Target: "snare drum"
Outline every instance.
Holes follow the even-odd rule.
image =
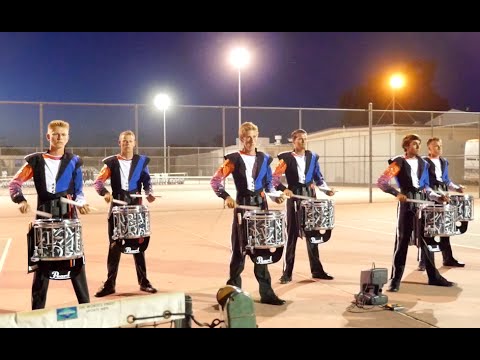
[[[425,237],[444,236],[452,236],[456,234],[456,229],[455,224],[457,217],[457,207],[450,205],[440,205],[435,204],[421,208],[421,218],[423,230],[423,234]]]
[[[247,249],[265,249],[283,247],[287,239],[286,224],[286,215],[285,211],[277,210],[255,210],[251,211],[246,211],[244,215],[246,226]]]
[[[474,200],[473,196],[469,195],[450,195],[450,205],[457,207],[457,221],[470,221],[474,220]]]
[[[84,253],[82,238],[82,227],[79,219],[40,219],[33,222],[34,240],[34,245],[33,254],[31,259],[33,262],[40,261],[52,261],[76,259],[82,257]]]
[[[327,199],[313,199],[311,200],[302,200],[300,204],[302,211],[302,219],[303,227],[305,231],[323,230],[330,230],[334,228],[334,204],[333,200]]]
[[[148,208],[143,205],[128,205],[124,206],[116,206],[112,208],[113,224],[113,234],[112,238],[115,240],[122,239],[138,239],[138,238],[150,236],[150,216]]]

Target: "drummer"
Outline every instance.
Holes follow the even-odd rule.
[[[61,120],[54,120],[49,123],[46,137],[50,144],[48,151],[30,154],[25,157],[26,162],[9,183],[10,194],[12,201],[20,205],[19,209],[22,214],[29,211],[30,207],[22,191],[22,184],[33,177],[37,195],[37,220],[49,215],[57,219],[74,219],[78,218],[76,207],[61,201],[61,197],[76,201],[81,214],[88,214],[90,210],[83,193],[82,162],[80,157],[66,151],[65,147],[69,140],[69,132],[70,126],[68,122]],[[50,279],[55,280],[71,279],[79,304],[90,302],[84,264],[85,260],[84,256],[78,259],[34,262],[32,258],[34,249],[33,228],[31,226],[28,236],[28,272],[34,272],[32,288],[32,310],[45,308]]]
[[[302,129],[297,129],[292,132],[291,136],[294,149],[289,151],[278,154],[279,161],[273,174],[273,178],[272,182],[276,189],[282,191],[286,196],[290,197],[287,201],[287,224],[288,238],[283,273],[280,279],[280,284],[285,284],[292,281],[292,276],[294,264],[297,239],[305,235],[301,228],[298,213],[300,206],[300,200],[292,198],[293,195],[308,196],[306,197],[316,198],[315,185],[323,192],[330,196],[334,195],[335,191],[328,186],[320,170],[319,157],[316,153],[306,149],[307,141],[307,132]],[[319,257],[318,243],[314,243],[310,239],[306,237],[307,252],[309,259],[312,278],[316,279],[331,280],[335,278],[326,272],[325,272]],[[281,177],[284,173],[288,184],[288,188],[281,183]]]
[[[442,202],[447,200],[446,196],[441,195],[432,190],[429,183],[428,168],[429,166],[427,162],[419,156],[421,140],[419,136],[415,134],[410,134],[403,137],[402,144],[405,154],[397,156],[388,160],[389,166],[379,178],[377,184],[381,190],[396,197],[399,201],[397,215],[398,221],[395,241],[394,254],[394,258],[388,291],[395,292],[399,291],[401,279],[404,273],[408,248],[414,227],[416,215],[416,210],[415,203],[407,202],[409,199],[424,200],[428,197],[432,201]],[[425,252],[426,258],[426,269],[428,276],[428,284],[431,285],[451,287],[455,284],[442,277],[435,267],[433,254],[429,251],[425,242],[420,238],[421,249]],[[400,188],[400,191],[391,186],[390,181],[395,178]],[[417,234],[419,237],[423,234]]]
[[[134,132],[128,130],[120,133],[118,142],[120,149],[120,153],[103,159],[104,165],[93,184],[98,194],[102,196],[106,202],[111,204],[111,209],[114,205],[113,198],[122,201],[129,205],[141,205],[142,201],[142,197],[132,197],[131,194],[141,194],[142,186],[147,200],[149,203],[155,201],[148,165],[150,160],[147,156],[134,154],[134,149],[136,145],[135,136]],[[116,282],[121,254],[121,244],[113,239],[113,234],[114,226],[112,213],[110,208],[108,220],[108,226],[109,248],[107,260],[107,279],[95,294],[96,297],[103,297],[115,293],[116,289]],[[156,293],[157,291],[152,285],[147,277],[145,255],[143,251],[133,254],[137,276],[138,283],[141,291],[149,293]],[[105,187],[105,182],[111,178],[111,182],[112,194]],[[149,242],[150,236],[139,238],[139,243]]]
[[[436,137],[428,139],[427,144],[429,151],[429,155],[424,158],[429,165],[429,179],[430,185],[434,190],[441,191],[455,191],[463,194],[463,186],[455,184],[449,177],[449,163],[447,159],[441,156],[443,151],[443,147],[442,140]],[[442,236],[440,239],[440,247],[442,254],[444,266],[453,267],[464,267],[466,264],[454,258],[450,242],[450,238]],[[425,271],[425,255],[422,251],[418,268],[419,271]]]
[[[242,149],[226,155],[225,160],[213,176],[210,183],[213,190],[217,196],[225,200],[226,205],[230,208],[234,208],[236,204],[234,200],[225,189],[224,180],[232,173],[237,193],[236,200],[238,205],[257,206],[264,210],[268,209],[265,190],[269,191],[273,189],[271,182],[271,172],[270,165],[272,158],[267,154],[256,150],[256,146],[258,139],[259,131],[257,126],[250,122],[244,122],[239,129],[239,138],[242,144]],[[231,239],[230,277],[226,284],[242,288],[241,274],[245,266],[245,246],[246,240],[241,227],[238,223],[238,216],[242,216],[242,210],[238,208],[234,210]],[[261,303],[275,305],[284,305],[285,301],[277,296],[272,288],[270,273],[266,264],[254,262],[254,273],[259,285]],[[283,197],[274,197],[277,203],[283,203]]]

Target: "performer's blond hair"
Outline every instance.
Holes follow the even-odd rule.
[[[252,130],[257,132],[257,135],[259,131],[257,126],[251,122],[245,122],[243,123],[242,123],[239,129],[239,138],[241,139],[247,132]]]
[[[122,136],[126,135],[130,135],[134,137],[135,139],[135,134],[134,132],[130,130],[128,130],[121,132],[119,135],[119,141],[122,137]]]
[[[69,123],[63,120],[52,120],[48,125],[48,132],[52,132],[54,127],[59,127],[66,128],[68,131],[70,126]]]

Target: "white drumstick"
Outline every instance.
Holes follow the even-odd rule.
[[[62,197],[60,199],[61,202],[69,204],[80,207],[83,207],[84,204],[82,204],[73,200]]]
[[[148,198],[149,195],[135,194],[130,194],[130,197],[133,198]],[[151,194],[156,198],[161,198],[161,196],[159,195],[155,195]]]
[[[257,206],[241,205],[236,205],[235,208],[247,210],[261,210],[261,208]]]
[[[264,194],[272,197],[280,197],[285,194],[282,193],[284,192],[278,191],[274,192],[266,193]]]
[[[298,198],[298,199],[311,200],[316,200],[316,198],[312,197],[311,197],[300,195],[293,194],[291,197]]]
[[[435,205],[435,202],[423,200],[413,199],[407,199],[406,202],[416,203],[430,205]]]
[[[54,216],[50,213],[38,210],[35,211],[35,212],[37,215],[42,216],[47,218],[51,218]]]
[[[62,202],[73,205],[78,207],[82,207],[87,204],[82,204],[78,202],[74,201],[73,200],[62,197],[60,199],[61,203]],[[89,206],[89,209],[96,211],[98,211],[98,208],[93,207]]]
[[[115,203],[122,205],[126,205],[129,204],[125,201],[120,200],[116,199],[112,199],[112,202]]]

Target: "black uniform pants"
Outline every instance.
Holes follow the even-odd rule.
[[[286,247],[286,252],[283,271],[283,276],[291,279],[294,266],[296,246],[298,237],[303,235],[301,228],[300,210],[300,200],[290,198],[287,201],[287,227],[288,237]],[[305,237],[307,250],[312,276],[324,274],[324,270],[321,262],[319,256],[318,244],[312,243],[308,237]]]
[[[106,283],[105,281],[104,287],[115,289],[116,283],[116,279],[118,274],[119,264],[122,253],[120,247],[116,241],[112,239],[113,233],[113,216],[110,216],[108,220],[109,249],[107,261],[107,269],[108,273]],[[145,256],[145,252],[140,252],[133,255],[137,276],[138,284],[145,287],[151,285],[147,277]]]
[[[45,308],[50,278],[49,280],[48,272],[39,267],[34,273],[32,288],[32,310],[41,309]],[[83,265],[78,273],[72,273],[71,280],[79,304],[88,303],[90,302],[85,270],[85,266]],[[76,261],[82,261],[81,259]]]
[[[246,241],[243,226],[238,224],[238,214],[243,217],[244,210],[239,209],[234,209],[234,217],[232,226],[231,243],[230,276],[227,285],[232,285],[241,288],[242,284],[241,273],[243,272],[245,265],[245,259],[246,255],[244,249],[245,249]],[[259,292],[262,299],[275,297],[275,294],[271,284],[271,277],[268,269],[268,265],[264,264],[258,264],[254,263],[254,274],[259,284]],[[264,201],[260,196],[246,196],[244,197],[237,197],[237,203],[242,205],[261,206],[262,208],[266,208]]]
[[[398,285],[400,282],[404,272],[408,248],[411,240],[414,235],[414,229],[416,218],[416,208],[414,203],[399,202],[397,212],[398,221],[395,241],[394,254],[394,259],[391,274],[392,283]],[[420,239],[420,247],[425,254],[426,258],[426,262],[425,264],[428,277],[430,281],[434,282],[442,278],[435,266],[434,257],[432,253],[428,249],[423,239]],[[420,230],[418,236],[423,236],[422,230],[421,232]]]
[[[440,241],[439,246],[442,253],[443,261],[443,263],[453,262],[454,261],[452,249],[450,242],[450,237],[440,237]],[[421,264],[425,264],[426,259],[425,254],[421,249],[420,252],[420,258]]]

